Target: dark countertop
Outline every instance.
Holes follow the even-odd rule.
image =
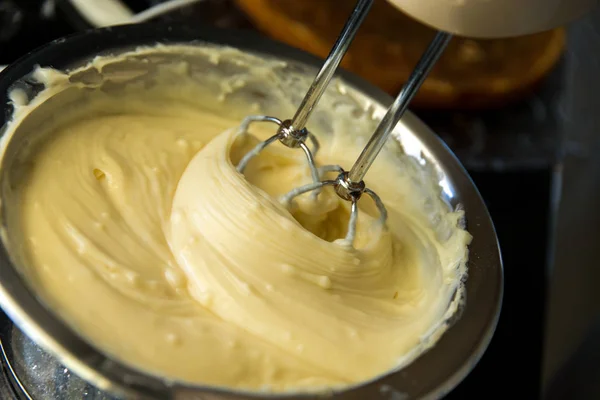
[[[445,398],[449,400],[480,399],[509,399],[519,397],[530,400],[540,399],[541,363],[543,348],[544,309],[547,283],[544,274],[547,263],[547,239],[549,228],[550,195],[552,187],[552,171],[547,169],[507,172],[470,172],[486,203],[496,227],[504,264],[505,280],[503,305],[496,331],[487,350],[475,368],[457,388]]]
[[[560,198],[556,220],[555,248],[548,301],[544,361],[544,388],[548,399],[600,399],[600,181],[600,81],[598,72],[600,65],[600,7],[595,12],[573,25],[569,32],[566,71],[565,111],[561,129],[565,132],[562,161],[558,167],[562,173],[562,184],[557,187]]]

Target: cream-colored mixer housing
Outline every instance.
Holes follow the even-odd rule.
[[[392,4],[407,14],[420,21],[437,29],[458,35],[482,38],[497,38],[523,35],[543,31],[561,26],[581,16],[598,4],[598,0],[387,0]]]

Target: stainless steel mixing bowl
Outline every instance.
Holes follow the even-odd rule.
[[[484,352],[494,332],[501,306],[503,287],[503,273],[500,253],[492,221],[476,188],[460,163],[442,141],[411,113],[406,114],[394,138],[417,157],[423,158],[437,170],[449,207],[463,207],[466,214],[467,228],[473,236],[468,264],[469,272],[466,284],[466,304],[459,317],[436,345],[405,368],[353,388],[331,394],[334,399],[380,399],[439,398],[458,384],[472,369]],[[273,397],[184,384],[165,380],[131,368],[106,356],[87,342],[44,305],[32,290],[16,268],[15,257],[4,243],[0,247],[0,305],[21,330],[73,372],[101,389],[129,398],[184,399],[241,399]],[[27,77],[36,65],[67,69],[79,66],[99,54],[115,54],[143,45],[166,44],[225,45],[262,56],[286,61],[289,67],[311,76],[315,73],[320,61],[302,52],[249,33],[165,25],[134,25],[90,31],[53,42],[29,54],[10,66],[0,74],[0,90],[3,111],[0,115],[0,126],[6,126],[12,110],[8,95],[11,88],[21,87],[31,98],[40,88]],[[342,72],[340,76],[347,86],[354,89],[379,115],[392,102],[390,97],[362,80]],[[10,172],[11,147],[9,143],[7,156],[3,159],[0,174],[3,196]],[[12,236],[4,202],[1,211],[3,229],[8,238]],[[290,395],[286,398],[311,398],[307,395]],[[10,141],[28,140],[16,134]],[[148,68],[154,63],[150,58]],[[35,125],[35,120],[27,122]]]

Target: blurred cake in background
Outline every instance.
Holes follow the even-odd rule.
[[[413,107],[426,108],[465,109],[498,107],[519,99],[533,92],[558,62],[564,49],[565,39],[564,29],[560,29],[516,38],[488,40],[477,40],[455,37],[414,100]],[[394,96],[398,93],[410,72],[434,35],[434,30],[409,18],[383,0],[376,0],[371,10],[342,63],[344,68],[357,74]],[[321,57],[326,57],[354,6],[357,0],[236,0],[237,4],[260,30],[273,38]]]

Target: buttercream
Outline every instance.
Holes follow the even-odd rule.
[[[242,176],[234,165],[257,141],[256,137],[236,134],[242,115],[268,113],[285,119],[297,103],[285,87],[300,95],[312,75],[286,63],[256,57],[227,48],[161,46],[114,57],[100,57],[87,66],[67,73],[42,68],[33,75],[47,87],[31,101],[19,91],[13,94],[16,111],[2,141],[5,169],[9,143],[20,134],[38,138],[20,146],[10,167],[17,171],[5,203],[14,218],[4,238],[21,257],[21,269],[33,287],[64,320],[104,352],[131,365],[171,379],[245,389],[274,391],[319,390],[362,382],[404,365],[436,342],[460,303],[470,234],[462,227],[462,212],[449,209],[433,168],[390,143],[367,176],[368,184],[381,196],[389,213],[387,229],[377,223],[377,212],[369,199],[363,198],[354,248],[335,241],[345,235],[350,207],[327,187],[315,201],[305,194],[290,211],[278,202],[278,197],[292,188],[310,182],[310,175],[303,153],[275,143],[253,160]],[[324,98],[310,125],[322,144],[316,162],[350,167],[377,121],[375,108],[339,81]],[[52,101],[60,112],[43,117],[34,134],[29,118]],[[273,133],[273,125],[253,126],[252,134],[262,138]],[[146,71],[151,63],[158,64],[152,75]],[[125,59],[134,66],[122,67]]]

